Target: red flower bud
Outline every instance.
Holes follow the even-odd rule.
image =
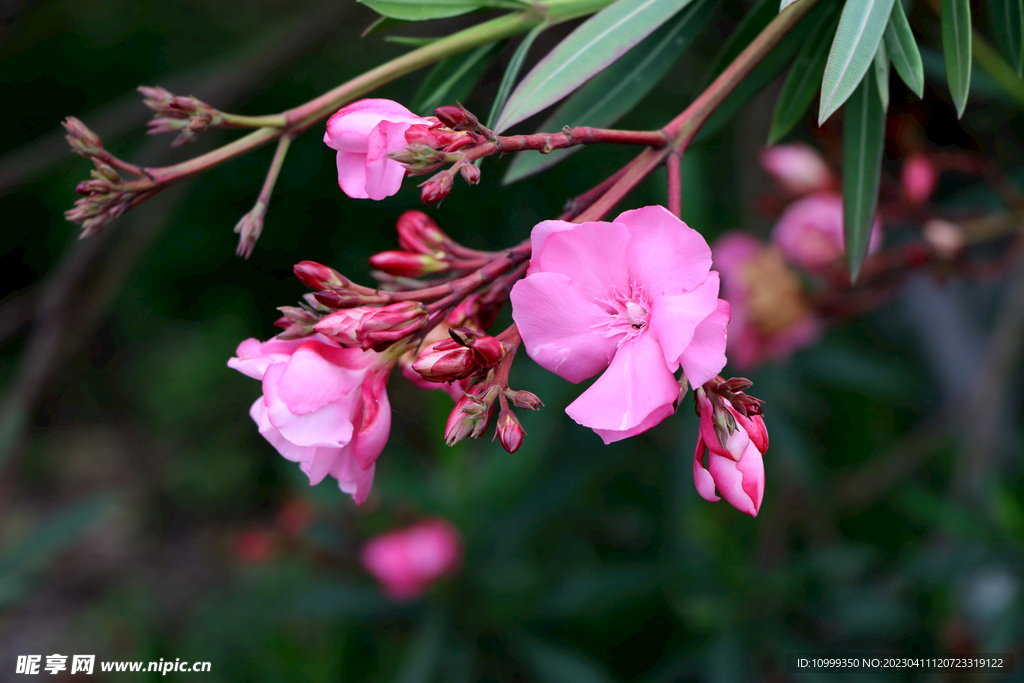
[[[317,290],[327,290],[334,286],[341,286],[349,284],[348,280],[335,270],[321,264],[311,261],[302,261],[294,266],[293,270],[296,277],[308,287]]]
[[[506,397],[513,401],[514,405],[519,408],[530,410],[537,410],[544,405],[536,395],[527,391],[521,391],[505,390]]]
[[[439,205],[442,200],[450,193],[453,183],[451,175],[446,171],[439,173],[420,185],[422,187],[421,200],[428,205]]]
[[[474,115],[465,109],[461,104],[456,105],[447,105],[440,107],[435,110],[435,115],[443,125],[453,130],[460,131],[469,131],[476,130],[479,126],[479,121]]]
[[[466,133],[439,130],[436,126],[429,126],[422,124],[415,124],[406,129],[405,138],[410,145],[421,145],[433,149],[445,148],[445,151],[452,151],[472,142],[472,138]]]
[[[401,302],[382,307],[357,307],[331,314],[315,325],[313,329],[345,346],[353,346],[369,349],[379,344],[393,342],[419,331],[428,318],[428,311],[418,302]]]
[[[465,181],[470,185],[475,185],[479,183],[481,176],[481,171],[474,163],[463,163],[460,168],[460,172]]]
[[[412,364],[412,368],[426,380],[439,383],[455,381],[471,376],[481,368],[474,350],[451,339],[445,339],[425,347],[416,361]]]
[[[87,157],[97,154],[102,150],[102,143],[100,137],[93,132],[80,120],[75,117],[67,117],[62,123],[67,133],[66,138],[71,146],[73,151]]]
[[[522,443],[525,432],[513,412],[509,410],[502,410],[499,414],[496,431],[496,435],[504,449],[509,453],[513,453],[518,450]]]
[[[468,437],[477,438],[486,430],[492,413],[496,392],[494,388],[490,388],[482,395],[478,395],[484,390],[482,385],[478,385],[471,390],[477,394],[468,393],[458,400],[450,414],[446,424],[445,439],[447,445],[451,446]]]
[[[360,305],[362,301],[361,297],[357,294],[350,292],[327,290],[315,292],[313,296],[317,302],[329,309],[333,310],[346,309]]]
[[[477,358],[481,366],[485,368],[494,366],[505,356],[506,350],[505,346],[495,338],[490,336],[482,336],[467,342],[469,347],[477,354]]]
[[[401,251],[385,251],[374,255],[370,259],[370,264],[375,268],[391,275],[415,278],[447,270],[450,266],[446,261],[429,254],[418,254]]]
[[[448,237],[431,218],[421,211],[412,210],[404,212],[397,221],[398,243],[407,252],[423,254],[434,254],[440,251],[444,251],[444,245],[450,241]]]

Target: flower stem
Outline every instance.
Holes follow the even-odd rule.
[[[674,153],[669,155],[666,160],[667,174],[668,209],[676,217],[681,219],[681,154]]]

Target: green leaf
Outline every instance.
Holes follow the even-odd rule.
[[[539,132],[554,132],[566,125],[575,126],[609,127],[634,108],[660,82],[707,23],[717,7],[718,0],[695,0],[674,19],[664,25],[603,72],[596,76],[566,100],[539,128]],[[506,185],[530,176],[563,161],[581,148],[572,146],[546,155],[523,153],[516,155],[503,180]]]
[[[894,0],[847,0],[843,9],[824,72],[819,113],[819,125],[823,124],[851,95],[870,67],[883,36],[891,14]]]
[[[781,0],[779,10],[779,14],[789,6],[795,3],[798,0]]]
[[[523,5],[517,2],[505,0],[357,0],[385,17],[408,21],[420,21],[455,16],[468,13],[475,10],[483,8],[523,9]]]
[[[1012,68],[1014,68],[1018,76],[1024,75],[1024,49],[1021,44],[1024,40],[1024,0],[988,0],[989,17],[995,42]]]
[[[889,103],[889,60],[884,41],[879,44],[874,60],[874,70],[880,98],[884,110],[887,110]]]
[[[513,85],[519,74],[526,56],[535,40],[542,32],[548,28],[548,24],[540,24],[530,31],[523,39],[514,53],[500,83],[499,88],[488,117],[486,125],[491,128],[494,124],[498,114],[503,108],[511,92]]]
[[[885,115],[874,73],[869,72],[846,102],[843,135],[843,152],[842,169],[844,233],[848,264],[851,272],[851,282],[856,280],[867,254],[872,227],[875,219],[879,189],[881,164],[885,135]]]
[[[694,142],[701,142],[715,134],[734,117],[751,98],[759,92],[787,66],[793,62],[797,53],[809,38],[812,30],[817,24],[822,14],[834,12],[834,3],[826,2],[814,8],[809,15],[784,37],[757,65],[712,114],[694,137]]]
[[[613,63],[688,4],[692,0],[617,0],[581,24],[533,68],[511,95],[495,126],[495,132],[499,133],[548,107],[564,97]]]
[[[414,99],[412,110],[426,116],[431,115],[436,108],[444,104],[453,104],[466,98],[487,69],[497,57],[502,47],[502,43],[490,43],[479,47],[471,53],[453,56],[438,63],[423,81]]]
[[[924,71],[921,56],[901,2],[897,1],[894,5],[885,33],[885,44],[888,55],[897,72],[908,87],[919,97],[923,97],[924,87]]]
[[[813,100],[821,81],[829,48],[838,22],[838,12],[834,10],[823,14],[812,29],[811,34],[803,44],[790,71],[778,97],[768,140],[769,145],[775,144],[783,138],[804,115]]]
[[[941,7],[942,41],[947,73],[947,79],[953,101],[959,117],[963,114],[968,99],[971,70],[971,20],[969,0],[942,0]]]

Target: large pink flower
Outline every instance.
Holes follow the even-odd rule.
[[[458,571],[462,558],[462,543],[460,533],[444,519],[437,518],[422,521],[409,528],[393,531],[373,539],[364,546],[361,555],[361,563],[382,585],[385,591],[395,600],[408,601],[417,599],[436,581]]]
[[[352,495],[357,505],[365,500],[372,485],[376,459],[384,448],[390,431],[391,413],[385,386],[394,361],[382,354],[342,347],[320,334],[306,338],[290,340],[273,339],[262,343],[253,338],[243,341],[227,365],[253,378],[262,380],[263,394],[252,406],[250,413],[261,433],[285,458],[298,463],[314,486],[330,474],[337,479],[342,490]]]
[[[729,319],[729,305],[718,298],[719,276],[711,268],[711,251],[703,238],[659,205],[621,213],[613,222],[570,223],[562,221],[542,221],[532,232],[532,258],[527,277],[516,284],[511,293],[512,309],[528,354],[543,367],[572,382],[578,383],[608,368],[606,372],[565,410],[576,422],[593,429],[608,444],[647,430],[673,413],[681,390],[674,373],[681,365],[690,384],[696,388],[715,376],[725,365],[726,326]]]
[[[714,262],[721,275],[723,295],[730,305],[732,312],[727,348],[730,361],[738,370],[749,370],[768,360],[782,360],[797,350],[813,343],[820,334],[821,324],[807,303],[798,279],[786,266],[777,250],[746,233],[730,232],[720,237],[712,247]]]
[[[772,232],[771,238],[789,262],[815,272],[838,260],[845,252],[845,246],[842,196],[834,192],[820,192],[790,204],[780,217]],[[880,221],[876,216],[869,244],[869,254],[874,253],[880,247],[882,238]]]
[[[734,431],[720,426],[721,431],[726,434],[724,443],[720,441],[714,425],[721,422],[715,419],[715,409],[704,391],[700,389],[695,392],[700,415],[700,426],[693,467],[696,488],[702,497],[711,502],[720,500],[715,489],[732,505],[742,512],[757,517],[763,497],[765,480],[763,456],[769,446],[768,434],[762,417],[758,415],[747,418],[741,415],[728,403],[723,403],[720,411],[727,411],[734,423]],[[706,450],[708,460],[707,465],[703,464]]]
[[[400,163],[389,158],[388,154],[407,147],[406,133],[411,126],[419,124],[431,126],[437,119],[419,117],[398,103],[384,99],[364,99],[342,108],[328,120],[324,141],[331,148],[337,150],[337,164],[340,187],[349,197],[380,200],[398,193],[406,168]]]

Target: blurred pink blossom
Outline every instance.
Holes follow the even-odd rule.
[[[805,301],[798,279],[786,266],[777,250],[746,233],[730,232],[721,236],[712,247],[714,265],[721,274],[723,297],[729,302],[732,311],[727,346],[730,362],[740,370],[752,369],[767,361],[784,359],[797,350],[813,343],[820,334],[821,324]]]
[[[393,363],[387,355],[340,346],[321,334],[293,340],[272,339],[262,343],[253,338],[243,341],[227,365],[253,378],[262,380],[263,394],[252,406],[250,413],[261,433],[285,458],[298,463],[315,486],[329,474],[338,480],[340,489],[352,495],[357,505],[365,500],[372,485],[376,460],[386,444],[390,429],[391,413],[385,386]]]
[[[457,529],[444,519],[435,518],[421,521],[410,528],[392,531],[372,539],[364,546],[361,555],[362,566],[380,582],[385,592],[396,601],[412,601],[422,596],[435,581],[457,573],[462,563],[462,539]]]
[[[836,185],[836,179],[822,157],[810,146],[800,143],[794,143],[769,147],[761,151],[760,160],[762,166],[769,174],[781,191],[792,198],[804,197],[815,192],[833,190]]]
[[[903,165],[901,175],[901,182],[903,194],[907,201],[912,204],[918,205],[926,203],[934,191],[938,180],[938,174],[932,162],[923,154],[917,152],[909,155]]]
[[[387,155],[407,147],[406,133],[412,125],[431,126],[436,120],[417,116],[398,103],[384,99],[363,99],[341,109],[328,120],[324,141],[331,148],[337,150],[338,184],[349,197],[379,200],[397,193],[405,173],[405,167]]]
[[[819,192],[790,204],[779,218],[771,234],[772,243],[778,247],[788,262],[811,271],[818,271],[841,258],[844,254],[843,211],[842,196],[833,192]],[[872,230],[868,253],[873,254],[882,245],[881,221],[876,217]]]
[[[748,418],[740,414],[726,401],[720,401],[717,411],[704,389],[697,389],[695,393],[700,415],[699,435],[694,458],[694,471],[695,485],[701,497],[713,502],[720,499],[715,490],[732,505],[742,512],[756,517],[763,499],[764,487],[764,474],[763,455],[768,449],[768,434],[762,417],[758,414]],[[703,460],[706,450],[708,459],[706,467]],[[726,435],[723,441],[719,439],[719,433]]]
[[[576,384],[608,368],[600,378],[565,410],[577,423],[591,428],[608,444],[647,430],[674,413],[681,389],[674,373],[681,365],[690,384],[696,388],[715,376],[725,365],[726,325],[729,319],[729,305],[718,297],[720,276],[711,270],[711,252],[704,238],[662,207],[652,206],[622,213],[612,222],[571,223],[555,220],[541,222],[532,231],[532,258],[526,278],[516,283],[511,293],[512,310],[528,354],[541,366]]]

